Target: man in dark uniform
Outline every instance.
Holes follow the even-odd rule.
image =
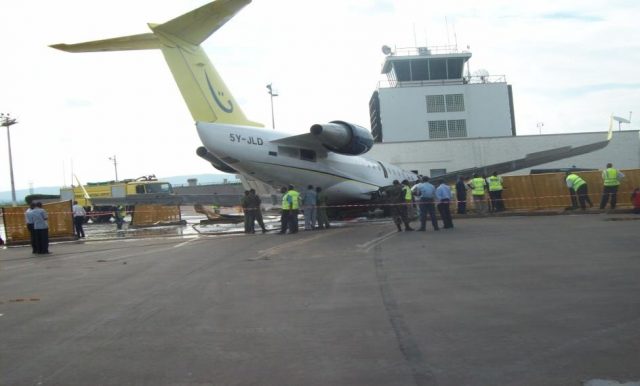
[[[456,190],[457,208],[457,214],[465,214],[466,212],[467,187],[464,181],[464,176],[459,176],[455,186]]]
[[[393,220],[397,227],[399,233],[402,229],[401,224],[404,223],[405,227],[405,231],[413,231],[414,229],[410,226],[406,209],[405,192],[402,186],[398,180],[394,180],[392,186],[387,191],[388,202],[390,205],[390,210]]]
[[[250,191],[245,189],[244,194],[241,200],[241,206],[243,211],[244,219],[244,233],[255,233],[254,226],[254,218],[253,211],[249,207],[249,203],[250,199],[249,197]]]
[[[260,197],[256,194],[255,189],[251,188],[249,191],[248,199],[247,197],[248,210],[253,218],[251,221],[251,225],[250,227],[252,231],[251,233],[255,233],[255,226],[254,221],[257,221],[262,230],[262,233],[266,233],[266,229],[264,223],[261,210],[261,201]]]

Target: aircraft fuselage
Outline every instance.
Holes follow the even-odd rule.
[[[332,202],[339,202],[370,199],[373,193],[381,187],[391,185],[394,179],[416,181],[417,175],[398,167],[362,156],[351,156],[338,154],[333,152],[294,146],[289,146],[272,142],[290,135],[285,133],[253,127],[225,124],[197,122],[198,133],[203,144],[209,152],[240,173],[251,176],[265,183],[275,187],[293,184],[299,189],[304,189],[309,185],[322,187],[328,194]]]

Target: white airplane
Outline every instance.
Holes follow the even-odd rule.
[[[310,185],[322,187],[327,193],[331,203],[370,200],[382,187],[391,185],[393,180],[417,181],[417,177],[414,173],[390,164],[361,156],[373,147],[373,138],[369,130],[357,125],[343,121],[312,125],[308,133],[292,136],[288,134],[264,129],[263,125],[248,119],[200,46],[209,36],[220,28],[252,0],[217,0],[162,24],[148,24],[152,32],[142,34],[74,44],[57,44],[50,47],[69,52],[92,52],[153,49],[161,50],[194,120],[203,146],[197,149],[197,154],[221,171],[239,174],[275,187],[293,184],[300,188]],[[466,176],[472,171],[495,170],[501,173],[515,169],[530,166],[530,157],[499,164],[464,170]],[[548,162],[580,153],[559,155],[556,148],[552,159],[543,156],[543,152],[533,155],[536,160]],[[445,177],[456,176],[456,171]]]

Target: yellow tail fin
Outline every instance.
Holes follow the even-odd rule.
[[[205,40],[235,15],[238,11],[251,2],[251,0],[217,0],[162,24],[148,24],[153,33],[142,34],[74,44],[57,44],[50,47],[69,52],[91,52],[154,49],[161,49],[177,84],[192,116],[195,121],[224,123],[262,127],[264,125],[248,120],[200,45]]]

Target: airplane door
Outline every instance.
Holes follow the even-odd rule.
[[[383,164],[382,162],[378,161],[377,161],[379,165],[380,165],[382,170],[384,174],[384,177],[387,178],[388,178],[388,174],[387,170]]]

